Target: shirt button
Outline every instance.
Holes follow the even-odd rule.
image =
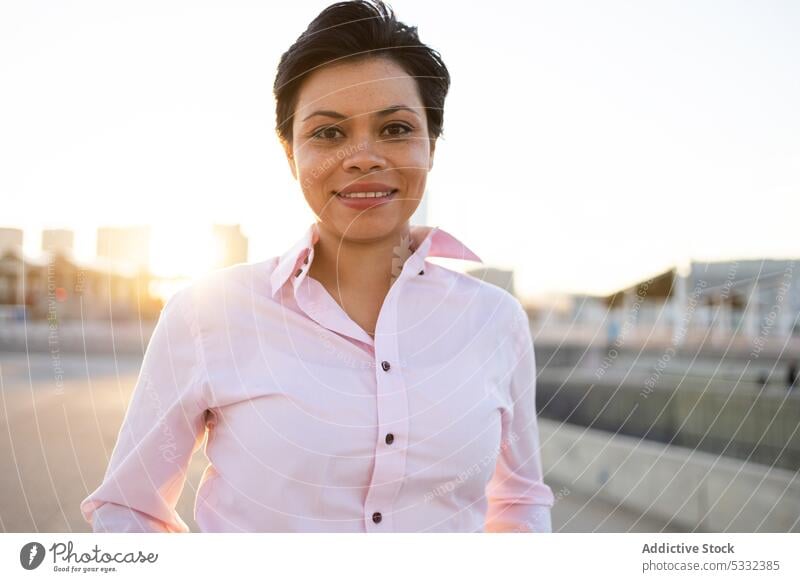
[[[390,363],[387,361],[382,361],[381,365],[383,370],[387,372],[390,368]]]
[[[375,512],[374,514],[373,512],[372,519],[375,524],[376,522],[376,524],[381,522],[382,516],[380,512]]]
[[[390,445],[393,443],[394,439],[394,437],[392,433],[387,433],[385,439],[386,444]]]

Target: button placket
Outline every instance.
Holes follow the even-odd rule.
[[[397,337],[397,298],[402,291],[403,277],[390,290],[379,318],[378,325],[382,332],[376,335],[374,350],[376,366],[376,396],[378,425],[373,472],[364,507],[366,532],[395,532],[392,512],[393,504],[405,476],[406,458],[406,442],[404,437],[408,434],[408,398],[403,379]]]

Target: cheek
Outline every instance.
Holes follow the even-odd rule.
[[[298,178],[303,189],[308,195],[314,195],[323,185],[327,183],[327,177],[334,169],[336,162],[335,157],[311,151],[306,151],[302,156],[297,159]]]
[[[429,169],[429,162],[430,158],[428,148],[419,146],[409,148],[402,160],[398,165],[403,168],[403,172],[406,176],[408,183],[420,185],[426,179]]]
[[[407,161],[407,170],[405,170],[408,183],[414,185],[419,191],[420,197],[422,194],[422,190],[424,190],[428,175],[428,169],[429,159],[426,154],[420,154],[415,156]]]

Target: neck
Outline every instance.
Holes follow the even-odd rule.
[[[319,237],[314,249],[314,259],[308,274],[318,280],[334,291],[341,290],[350,294],[371,297],[384,296],[394,281],[398,277],[406,259],[412,254],[410,228],[407,221],[398,229],[381,238],[368,241],[353,241],[341,238],[337,233],[329,231],[321,223],[317,223]]]

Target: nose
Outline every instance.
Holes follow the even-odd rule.
[[[357,170],[361,172],[369,172],[382,170],[386,168],[386,160],[381,154],[375,141],[368,138],[364,138],[355,143],[346,145],[343,153],[342,162],[344,170]]]

